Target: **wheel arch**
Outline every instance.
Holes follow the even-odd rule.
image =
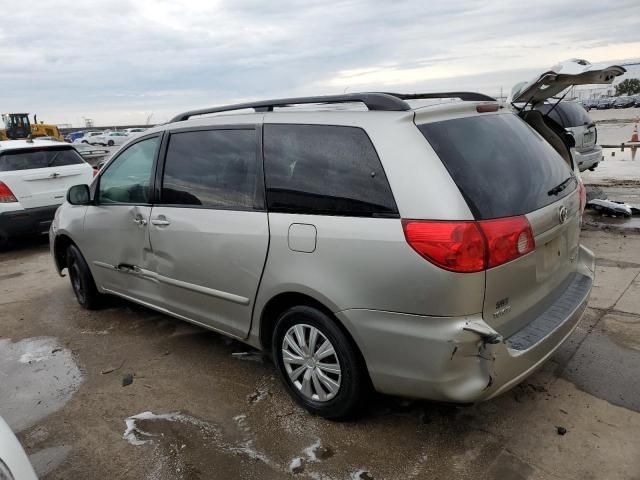
[[[71,245],[77,246],[75,242],[71,238],[71,237],[63,233],[62,234],[58,234],[55,238],[53,246],[53,254],[54,260],[58,273],[63,277],[62,270],[67,268],[67,261],[66,254],[67,248]]]
[[[271,353],[272,343],[272,336],[276,321],[282,313],[293,306],[304,305],[316,308],[324,313],[332,319],[335,324],[344,334],[355,349],[364,366],[368,374],[367,364],[360,347],[351,333],[339,318],[324,303],[313,297],[307,294],[293,291],[289,291],[276,294],[267,302],[262,310],[260,317],[259,339],[262,349],[267,353]]]

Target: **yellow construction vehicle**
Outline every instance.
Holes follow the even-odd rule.
[[[0,115],[4,124],[4,129],[0,129],[0,140],[4,140],[25,139],[31,137],[53,137],[63,142],[64,139],[56,125],[46,124],[37,122],[36,114],[34,117],[34,121],[32,124],[27,113],[10,113]]]

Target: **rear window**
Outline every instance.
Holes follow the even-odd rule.
[[[558,123],[565,128],[577,127],[594,123],[586,111],[580,104],[576,103],[562,102],[552,110],[553,105],[548,104],[544,104],[536,108],[542,113],[546,114],[550,112],[549,116]]]
[[[84,163],[83,160],[73,147],[63,147],[45,148],[40,149],[36,148],[32,149],[14,150],[7,151],[0,154],[0,171],[12,171],[53,167],[58,167]]]
[[[384,171],[373,145],[364,130],[355,127],[320,125],[264,125],[264,157],[268,207],[270,211],[282,212],[348,216],[397,216],[397,209]]]
[[[419,125],[418,127],[440,158],[463,195],[476,219],[489,219],[526,214],[552,203],[574,191],[577,185],[574,174],[555,150],[523,121],[513,114],[494,115],[469,117]]]

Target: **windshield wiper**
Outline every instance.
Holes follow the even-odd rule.
[[[51,167],[62,151],[58,151],[49,161],[47,164],[47,167]]]
[[[562,192],[567,186],[570,181],[575,180],[575,176],[572,175],[556,186],[547,192],[549,196],[556,195]]]

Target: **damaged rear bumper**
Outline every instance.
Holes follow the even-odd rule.
[[[483,320],[481,314],[465,317],[435,317],[359,309],[345,310],[337,314],[357,343],[365,359],[374,386],[379,392],[407,397],[466,403],[489,399],[513,387],[541,366],[565,341],[576,327],[586,307],[593,282],[594,260],[593,253],[581,246],[577,270],[563,293],[543,314],[520,331],[505,340]]]

